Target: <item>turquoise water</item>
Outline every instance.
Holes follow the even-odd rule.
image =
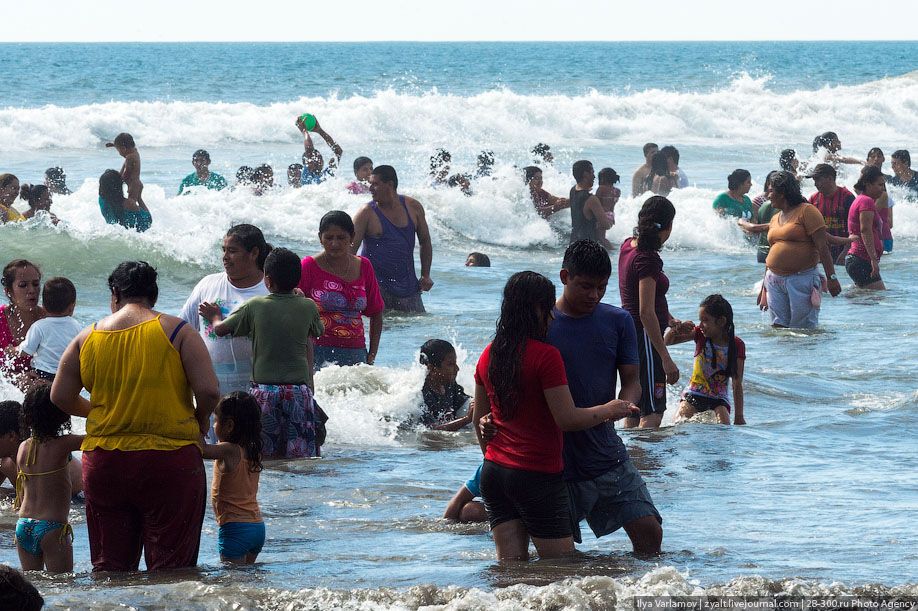
[[[217,171],[231,176],[239,165],[271,162],[277,175],[303,151],[292,121],[299,112],[312,111],[345,149],[344,170],[362,153],[399,169],[401,190],[425,204],[434,237],[433,291],[425,296],[428,315],[387,317],[377,367],[323,370],[316,379],[320,401],[331,417],[323,460],[273,465],[262,477],[260,496],[269,538],[256,568],[226,571],[216,557],[214,517],[205,520],[199,571],[172,575],[91,579],[85,521],[79,505],[70,514],[76,530],[76,578],[35,578],[50,602],[60,606],[211,607],[235,601],[239,608],[603,608],[627,595],[668,593],[849,592],[869,583],[884,591],[918,595],[918,495],[914,483],[918,426],[916,299],[911,285],[918,271],[918,209],[903,200],[895,210],[896,251],[881,262],[889,292],[868,295],[843,277],[843,295],[824,302],[819,331],[773,331],[755,305],[753,286],[763,272],[737,228],[711,213],[710,202],[734,167],[749,168],[757,185],[788,145],[805,155],[814,134],[837,130],[847,153],[862,157],[870,147],[915,149],[913,123],[918,101],[914,43],[670,43],[660,44],[87,45],[0,45],[0,66],[14,80],[34,84],[0,93],[0,168],[33,182],[49,164],[65,166],[74,195],[55,198],[53,210],[65,223],[0,227],[0,261],[25,256],[40,263],[47,275],[68,275],[79,289],[77,317],[87,324],[106,314],[106,276],[121,259],[144,258],[161,270],[161,309],[175,314],[198,279],[219,269],[219,240],[229,224],[246,220],[302,255],[315,253],[318,219],[329,209],[355,211],[364,201],[343,191],[349,172],[327,184],[256,198],[240,191],[173,197],[195,148],[208,148]],[[671,196],[677,208],[674,234],[663,253],[674,316],[692,319],[703,296],[720,291],[735,308],[738,333],[746,342],[746,428],[687,422],[652,432],[622,434],[664,518],[664,556],[650,561],[633,559],[625,534],[584,539],[582,559],[498,568],[484,527],[451,525],[438,519],[447,501],[480,461],[472,434],[397,432],[399,423],[420,412],[419,345],[429,337],[444,337],[459,346],[460,383],[471,389],[474,362],[493,331],[502,285],[511,273],[530,268],[556,279],[569,222],[562,213],[547,223],[532,212],[517,167],[529,164],[528,148],[547,141],[556,153],[555,166],[545,168],[546,189],[558,195],[568,192],[570,162],[583,157],[615,168],[628,180],[646,140],[678,146],[692,186]],[[97,176],[120,160],[101,144],[119,131],[133,132],[143,157],[145,196],[155,218],[153,230],[141,236],[103,225],[96,203]],[[470,169],[480,149],[495,150],[496,179],[476,182],[473,198],[425,185],[427,157],[441,145],[452,150],[455,169]],[[16,515],[4,504],[0,510],[0,562],[18,564],[11,534]],[[641,202],[624,197],[610,239],[618,243],[629,234]],[[470,250],[488,252],[495,267],[472,270],[461,265]],[[691,347],[673,349],[684,379],[691,364]],[[605,301],[618,304],[615,275]],[[0,382],[0,398],[17,397],[16,391]],[[668,396],[673,408],[681,383]]]

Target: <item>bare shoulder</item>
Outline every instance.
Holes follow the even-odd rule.
[[[419,212],[423,214],[424,210],[423,205],[416,199],[412,197],[408,196],[404,196],[404,199],[407,206],[414,211]]]

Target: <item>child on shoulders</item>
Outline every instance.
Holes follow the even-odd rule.
[[[63,277],[55,277],[49,279],[44,285],[42,293],[42,304],[47,313],[46,317],[35,322],[28,331],[23,342],[18,348],[20,352],[32,356],[31,365],[36,377],[53,382],[63,352],[69,344],[82,330],[82,326],[72,317],[76,301],[76,291],[72,281]]]
[[[262,466],[262,436],[261,411],[258,403],[249,393],[233,392],[222,399],[215,409],[215,431],[218,441],[216,445],[205,445],[203,453],[205,459],[214,459],[211,497],[215,516],[219,527],[218,549],[222,562],[253,564],[265,542],[265,527],[257,500],[257,494]]]
[[[732,380],[734,404],[734,424],[745,425],[744,412],[743,375],[745,358],[745,344],[735,333],[732,308],[728,301],[719,294],[707,296],[701,303],[699,310],[699,325],[691,329],[669,329],[664,338],[667,345],[693,340],[696,346],[693,369],[689,384],[683,394],[679,412],[680,418],[689,419],[697,413],[713,410],[720,424],[730,424],[731,405],[729,399],[728,381]]]
[[[469,396],[465,393],[463,387],[456,382],[458,372],[457,357],[454,347],[447,341],[440,339],[430,339],[420,349],[420,363],[429,369],[422,390],[425,406],[420,419],[422,424],[434,430],[457,431],[471,422],[472,407]]]
[[[17,457],[19,467],[16,482],[16,499],[14,507],[19,513],[15,537],[17,549],[23,570],[47,570],[53,573],[71,572],[73,568],[72,529],[68,521],[72,489],[69,463],[72,459],[71,452],[79,450],[84,435],[65,434],[70,430],[70,417],[50,401],[50,383],[40,383],[27,392],[23,406],[23,425],[31,430],[31,436],[20,444]]]
[[[199,308],[200,315],[212,325],[216,336],[247,336],[251,338],[253,351],[253,376],[251,392],[262,411],[262,436],[265,456],[272,458],[318,457],[321,453],[316,439],[317,415],[313,399],[313,338],[321,337],[324,330],[315,301],[294,292],[301,278],[301,260],[296,254],[286,248],[274,248],[264,262],[264,283],[271,294],[246,301],[224,320],[219,305],[203,302]]]

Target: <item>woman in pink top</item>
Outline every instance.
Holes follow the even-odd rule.
[[[845,260],[846,271],[858,287],[882,291],[886,288],[881,278],[879,268],[879,259],[883,252],[882,235],[882,224],[876,206],[876,199],[885,193],[885,178],[881,170],[874,166],[865,166],[858,181],[854,186],[855,191],[859,194],[850,207],[848,214],[848,231],[850,235],[859,235],[861,239],[852,243]]]
[[[45,310],[38,304],[42,288],[41,281],[41,273],[36,264],[24,259],[10,261],[3,269],[0,282],[9,304],[0,305],[0,376],[5,376],[15,383],[24,385],[29,381],[27,375],[30,369],[31,357],[13,349],[23,342],[28,331],[34,322],[45,317]]]
[[[344,366],[362,363],[373,364],[377,354],[382,328],[382,313],[385,305],[381,296],[372,264],[364,257],[352,255],[350,250],[354,235],[354,225],[350,216],[342,211],[330,211],[320,220],[319,239],[324,251],[312,257],[305,257],[302,262],[302,272],[299,288],[318,305],[325,332],[316,342],[314,361],[317,369],[328,363]],[[370,317],[370,336],[368,353],[362,316]]]

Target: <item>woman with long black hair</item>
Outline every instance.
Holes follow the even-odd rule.
[[[529,539],[533,541],[541,558],[557,557],[574,551],[567,488],[562,479],[562,431],[582,430],[610,420],[619,419],[637,410],[633,404],[619,400],[588,408],[575,408],[568,386],[563,361],[559,351],[545,341],[556,297],[555,288],[551,281],[536,272],[524,271],[512,275],[506,285],[494,339],[484,350],[477,364],[475,375],[476,384],[473,423],[490,413],[497,432],[493,438],[485,441],[476,427],[485,460],[482,468],[481,487],[499,560],[527,559]]]

